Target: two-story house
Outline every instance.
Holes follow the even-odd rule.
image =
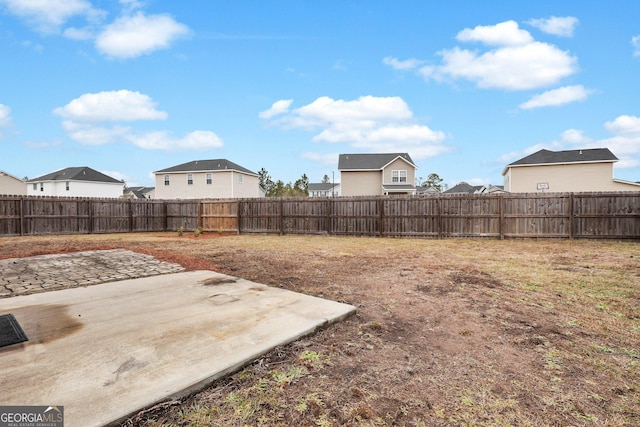
[[[358,196],[404,194],[414,195],[416,193],[415,178],[417,167],[408,153],[375,153],[371,154],[339,154],[338,169],[341,175],[341,196]]]
[[[504,178],[504,191],[511,192],[582,192],[605,191],[640,191],[640,184],[614,179],[613,165],[619,159],[607,148],[571,150],[561,151],[552,151],[544,149],[525,157],[506,166],[502,174]]]
[[[27,181],[27,195],[40,196],[77,197],[118,198],[123,195],[124,182],[116,179],[86,166],[81,167],[71,167],[56,171]]]
[[[226,159],[213,159],[209,160],[196,160],[153,172],[155,176],[155,199],[194,199],[217,198],[246,198],[261,197],[258,174]]]

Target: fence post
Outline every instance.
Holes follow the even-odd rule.
[[[20,236],[24,236],[24,196],[21,196],[20,199],[19,209],[20,211],[19,216],[19,220]]]
[[[133,208],[132,199],[128,199],[128,211],[129,229],[129,233],[132,233],[133,231]]]
[[[163,232],[167,232],[168,226],[168,215],[167,202],[166,200],[162,200],[162,205],[163,225]]]
[[[500,217],[499,230],[500,240],[504,240],[505,236],[505,207],[505,201],[504,194],[499,195],[500,199],[500,203],[499,210]]]
[[[237,202],[237,234],[240,235],[241,233],[241,222],[242,216],[241,218],[242,204],[242,200],[239,199]]]
[[[436,202],[437,218],[436,222],[437,230],[437,238],[440,239],[442,238],[442,204],[443,196],[441,196],[443,195],[437,196]]]
[[[88,234],[93,234],[93,228],[94,230],[93,221],[93,204],[91,200],[89,199],[84,199],[87,200],[88,208]]]
[[[278,206],[279,206],[279,234],[282,235],[284,234],[284,213],[283,211],[284,203],[282,198],[280,198]]]
[[[575,220],[574,218],[575,214],[574,209],[574,193],[570,193],[569,196],[569,208],[568,206],[569,214],[569,236],[570,240],[574,240],[574,224]]]
[[[333,227],[332,226],[332,219],[333,205],[332,200],[336,200],[334,199],[327,199],[326,202],[326,231],[329,236],[330,234],[331,236]]]
[[[378,221],[379,223],[378,228],[379,226],[379,233],[380,237],[384,237],[384,201],[381,197],[378,201],[379,217]]]

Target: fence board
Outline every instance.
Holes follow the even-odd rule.
[[[482,195],[446,195],[423,197],[401,196],[338,198],[282,198],[219,200],[150,200],[67,198],[23,196],[0,196],[0,236],[55,234],[117,233],[151,231],[194,230],[200,226],[205,231],[286,234],[332,234],[337,235],[443,238],[450,237],[534,238],[544,237],[567,238],[640,239],[640,192],[611,193],[553,193]]]

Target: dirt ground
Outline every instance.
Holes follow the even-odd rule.
[[[183,400],[167,402],[140,412],[123,424],[129,426],[281,425],[286,426],[432,426],[444,425],[531,426],[640,426],[640,242],[531,240],[443,240],[352,238],[324,236],[222,236],[207,233],[200,235],[150,234],[0,238],[0,258],[82,250],[122,248],[145,253],[195,269],[207,269],[357,306],[357,314],[312,336],[273,351],[242,370]]]

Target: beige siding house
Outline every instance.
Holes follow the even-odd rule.
[[[640,191],[640,184],[614,179],[613,173],[613,166],[618,160],[609,149],[605,148],[559,151],[541,150],[506,166],[503,172],[504,182],[504,190],[510,192],[582,192],[605,191]]]
[[[372,154],[340,154],[338,168],[341,175],[341,196],[366,196],[375,195],[406,194],[415,195],[416,191],[415,182],[416,167],[408,153],[376,153]]]
[[[27,195],[27,188],[26,183],[22,180],[14,176],[3,171],[0,171],[0,194],[7,195]]]
[[[225,159],[214,159],[212,160],[198,160],[171,167],[154,172],[155,176],[155,199],[194,199],[217,198],[252,198],[261,196],[258,174]]]

